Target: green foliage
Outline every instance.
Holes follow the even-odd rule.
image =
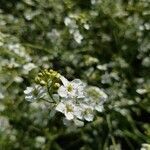
[[[81,0],[20,0],[1,0],[0,3],[0,149],[5,150],[28,150],[32,149],[55,150],[64,150],[75,149],[86,150],[129,149],[134,150],[140,148],[142,143],[150,143],[150,128],[149,119],[150,107],[149,103],[150,97],[150,45],[149,41],[150,33],[150,25],[149,21],[150,17],[149,0],[113,0],[89,0],[85,1]],[[105,105],[105,112],[97,114],[94,122],[88,123],[82,128],[65,127],[62,122],[61,117],[55,118],[51,117],[52,113],[46,102],[32,103],[25,102],[23,90],[31,84],[38,72],[44,68],[51,68],[66,76],[68,79],[79,78],[93,86],[97,86],[104,89],[108,96],[108,100]]]

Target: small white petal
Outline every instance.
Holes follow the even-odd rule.
[[[71,120],[74,118],[74,114],[73,116],[72,112],[65,112],[66,119]]]
[[[93,121],[94,117],[94,115],[89,113],[90,114],[88,114],[84,116],[85,120],[91,122],[89,121]]]
[[[33,87],[27,87],[25,91],[24,89],[24,94],[28,94],[32,92],[34,90]]]
[[[72,81],[70,82],[78,85],[81,85],[82,83],[83,82],[79,79],[73,79],[75,80]]]
[[[60,79],[65,87],[66,86],[70,83],[69,82],[64,76],[61,76]]]
[[[84,126],[84,122],[77,119],[74,119],[74,121],[75,125],[79,127],[83,127]]]
[[[101,90],[100,89],[99,94],[105,99],[107,99],[108,96]]]
[[[65,107],[66,106],[62,103],[59,103],[56,107],[55,109],[60,112],[64,113]]]
[[[37,99],[32,95],[27,95],[29,96],[25,96],[25,98],[26,100],[31,102]]]
[[[67,97],[67,91],[65,87],[63,86],[62,86],[58,89],[58,93],[61,97],[65,97],[63,98]]]
[[[95,106],[95,110],[99,111],[97,112],[102,112],[104,108],[102,105],[98,105],[98,104]]]
[[[145,89],[137,89],[136,92],[141,95],[147,93],[147,90]]]

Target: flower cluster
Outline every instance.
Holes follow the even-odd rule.
[[[72,81],[68,81],[66,78],[55,71],[51,70],[45,70],[41,72],[40,72],[36,78],[35,77],[36,84],[35,84],[31,87],[27,87],[27,89],[23,92],[26,94],[25,99],[29,101],[42,100],[44,100],[52,104],[55,111],[64,114],[65,117],[64,122],[66,124],[72,122],[76,124],[78,126],[83,126],[85,121],[89,122],[93,121],[96,111],[101,112],[104,110],[103,105],[107,98],[107,96],[102,90],[97,87],[93,86],[89,86],[87,85],[79,79],[75,79]]]

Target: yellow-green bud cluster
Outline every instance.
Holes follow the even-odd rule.
[[[38,85],[39,84],[43,86],[51,86],[51,88],[58,89],[60,86],[59,81],[60,83],[60,74],[57,72],[51,69],[50,70],[46,69],[42,70],[44,71],[39,72],[36,78],[35,77],[35,81]]]

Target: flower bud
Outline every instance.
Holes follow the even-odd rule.
[[[53,73],[53,70],[51,69],[48,71],[51,73]]]
[[[37,76],[35,79],[35,82],[39,84],[41,79],[41,78]]]
[[[55,88],[59,88],[60,86],[60,84],[59,83],[55,83],[54,86]]]
[[[50,78],[51,74],[50,72],[46,72],[46,76],[47,74]]]
[[[56,75],[56,78],[60,79],[58,78],[60,78],[60,74],[58,72]]]
[[[44,75],[40,72],[39,74],[38,72],[38,76],[41,77]]]
[[[40,83],[42,86],[46,85],[46,82],[43,80],[41,80]]]

